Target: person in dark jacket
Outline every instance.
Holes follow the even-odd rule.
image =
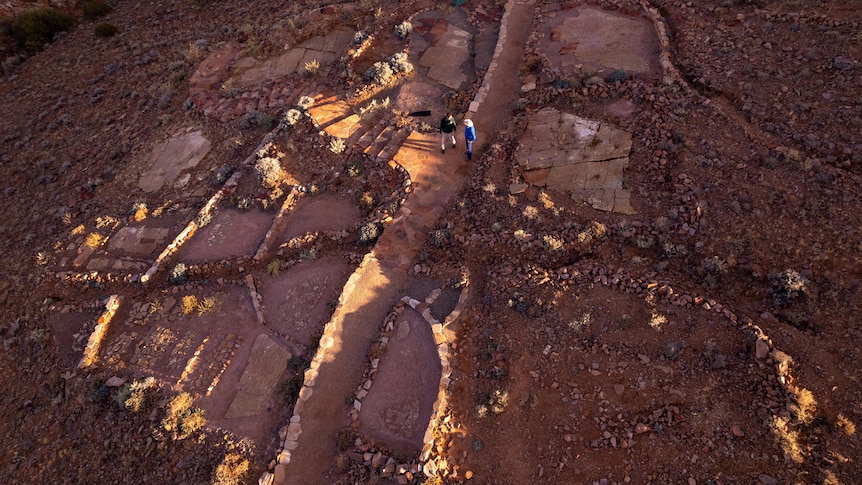
[[[452,147],[456,147],[455,133],[457,125],[451,112],[449,112],[440,120],[441,142],[441,148],[443,153],[445,153],[447,138],[451,143]]]
[[[466,152],[468,160],[472,160],[472,147],[473,143],[476,139],[476,134],[474,126],[472,120],[468,119],[464,119],[465,130],[464,134],[466,142],[467,152]]]

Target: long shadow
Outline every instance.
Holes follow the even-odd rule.
[[[403,148],[414,149],[419,151],[423,151],[432,150],[439,147],[439,145],[429,140],[429,141],[412,138],[407,138],[402,145]]]

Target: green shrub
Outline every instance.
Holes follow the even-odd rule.
[[[239,119],[239,128],[245,130],[255,128],[262,128],[266,130],[271,130],[275,125],[276,121],[274,117],[265,112],[254,110],[246,113]]]
[[[23,13],[14,20],[11,27],[12,34],[20,46],[33,51],[41,49],[44,45],[50,43],[58,33],[67,31],[72,26],[72,18],[64,12],[50,7],[40,7]]]
[[[430,236],[431,243],[435,248],[441,249],[447,245],[450,241],[450,234],[447,228],[439,228],[432,232]]]
[[[83,5],[83,15],[85,19],[92,20],[103,16],[110,12],[113,9],[103,0],[90,0]]]
[[[609,83],[614,83],[618,81],[623,82],[629,79],[629,74],[624,70],[620,69],[616,69],[607,76],[606,81]]]
[[[112,24],[104,22],[97,25],[94,30],[95,36],[105,38],[115,35],[118,31],[117,27]]]
[[[782,307],[790,304],[807,296],[808,290],[808,280],[795,270],[791,269],[787,269],[777,274],[772,274],[768,276],[771,281],[773,293],[773,302],[776,307]]]

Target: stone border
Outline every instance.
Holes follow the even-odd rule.
[[[434,447],[435,437],[434,429],[438,426],[441,415],[440,410],[445,408],[448,398],[448,394],[452,371],[450,364],[451,355],[449,346],[456,347],[456,342],[448,340],[442,330],[456,321],[464,311],[469,295],[469,272],[465,267],[462,290],[455,308],[444,319],[442,323],[431,316],[430,305],[439,295],[442,290],[438,288],[431,292],[425,300],[428,306],[422,310],[421,314],[431,327],[437,345],[442,369],[439,387],[438,397],[433,406],[433,412],[423,437],[423,446],[419,459],[423,466],[424,473],[429,477],[434,476],[440,468],[435,461],[430,458]],[[416,310],[420,303],[416,300],[405,296],[402,300]]]
[[[88,367],[96,362],[97,358],[97,354],[105,335],[107,332],[109,325],[121,303],[121,299],[119,295],[114,294],[109,297],[105,305],[105,310],[99,317],[96,326],[91,334],[83,351],[83,355],[76,368],[82,369]]]
[[[186,227],[162,252],[157,258],[149,269],[139,279],[141,283],[146,284],[159,269],[163,262],[176,252],[180,246],[190,239],[199,228],[196,221],[198,217],[207,216],[211,214],[218,203],[236,187],[242,174],[242,170],[237,170],[224,184],[208,201],[199,211],[197,217],[189,222]],[[253,153],[246,158],[240,166],[245,168],[253,164],[258,152],[269,142],[275,137],[272,131],[264,136]]]
[[[285,333],[278,332],[271,328],[267,324],[261,305],[262,299],[262,295],[259,293],[255,278],[251,273],[245,276],[245,283],[252,301],[258,324],[284,340],[298,347],[304,353],[307,347],[293,337]]]
[[[693,90],[673,64],[670,52],[671,42],[666,22],[658,10],[650,4],[649,0],[639,0],[643,9],[652,22],[659,42],[661,51],[659,55],[659,62],[663,70],[665,75],[670,77],[686,91]]]
[[[442,323],[433,317],[430,307],[442,292],[442,288],[433,289],[422,302],[409,296],[403,296],[384,319],[380,336],[375,344],[383,352],[389,345],[390,335],[394,330],[394,323],[407,306],[417,311],[425,320],[431,328],[441,365],[441,373],[437,397],[432,408],[432,413],[423,436],[423,445],[417,462],[398,463],[393,457],[383,454],[382,450],[373,447],[369,448],[359,437],[356,444],[357,450],[363,454],[364,466],[379,468],[381,478],[391,478],[403,475],[410,481],[420,472],[427,477],[437,476],[437,471],[442,469],[431,456],[437,437],[434,432],[444,414],[441,410],[446,408],[452,371],[450,364],[451,356],[450,347],[456,347],[455,341],[447,339],[443,331],[445,327],[455,322],[464,311],[469,295],[469,272],[465,267],[463,271],[462,287],[456,307],[445,317]],[[354,394],[354,400],[348,412],[351,422],[351,427],[356,431],[359,427],[359,416],[363,399],[367,396],[372,387],[382,356],[369,355],[369,361],[359,385]]]
[[[373,251],[369,251],[348,279],[343,288],[329,322],[325,325],[319,346],[304,376],[304,381],[299,393],[299,397],[294,407],[293,414],[287,426],[282,428],[279,433],[280,444],[276,453],[275,464],[262,474],[258,481],[259,485],[271,485],[275,480],[276,475],[283,473],[291,458],[291,452],[297,448],[299,436],[302,432],[300,413],[304,407],[305,401],[312,395],[317,376],[317,371],[329,348],[333,343],[332,334],[343,304],[351,295],[361,272],[371,259],[375,258]],[[388,166],[404,175],[400,190],[396,189],[387,200],[397,197],[397,208],[401,207],[412,190],[412,180],[407,170],[394,159],[389,159]],[[375,210],[360,223],[358,227],[369,222],[387,223],[392,221],[394,214],[389,214],[386,202],[381,202]],[[317,122],[312,118],[313,125],[318,126]]]
[[[270,252],[270,246],[277,233],[283,229],[284,215],[288,213],[294,204],[296,202],[304,196],[305,192],[298,191],[296,186],[292,186],[290,190],[276,215],[270,228],[265,235],[264,238],[252,259],[255,261],[259,261],[267,257]]]
[[[303,384],[299,392],[299,396],[295,404],[293,413],[288,425],[279,432],[280,443],[277,449],[275,463],[271,471],[264,472],[257,482],[261,485],[270,485],[274,482],[276,474],[283,474],[286,466],[290,463],[291,452],[297,448],[302,429],[300,422],[300,414],[304,407],[305,402],[313,393],[319,368],[324,358],[328,357],[329,350],[334,342],[332,335],[335,329],[335,323],[341,312],[343,306],[355,289],[362,270],[374,258],[370,250],[364,257],[361,263],[348,279],[344,286],[330,320],[324,327],[323,336],[308,369],[305,371]]]
[[[504,8],[504,12],[500,21],[500,25],[497,43],[494,50],[494,54],[483,77],[481,85],[469,105],[468,111],[464,118],[471,118],[475,116],[490,89],[490,84],[493,78],[494,72],[498,65],[498,60],[503,51],[504,45],[508,32],[508,19],[513,7],[513,2],[518,0],[508,0]]]

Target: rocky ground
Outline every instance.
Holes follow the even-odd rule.
[[[452,482],[505,483],[859,483],[860,357],[859,311],[862,226],[860,211],[862,47],[859,25],[862,8],[854,1],[701,1],[653,0],[670,31],[670,55],[683,80],[634,78],[620,83],[590,83],[590,73],[560,73],[543,67],[541,57],[526,56],[520,73],[536,78],[537,89],[524,94],[502,131],[488,143],[464,194],[447,211],[417,262],[420,274],[446,279],[466,265],[472,276],[472,297],[455,355],[449,418],[441,423],[435,457]],[[324,7],[323,2],[295,2],[287,12],[274,3],[220,1],[119,4],[107,18],[122,34],[105,40],[92,36],[93,22],[84,20],[42,52],[27,57],[4,36],[0,154],[3,267],[0,282],[3,389],[0,428],[11,438],[0,454],[0,475],[5,483],[37,483],[50,476],[64,483],[206,483],[243,475],[242,459],[250,459],[245,481],[252,484],[272,455],[268,444],[238,442],[215,428],[186,439],[165,439],[152,433],[168,406],[161,394],[149,414],[125,412],[100,397],[102,376],[74,372],[63,360],[45,318],[45,307],[58,300],[98,301],[109,293],[138,291],[134,286],[63,285],[44,271],[44,264],[73,226],[100,216],[131,217],[135,202],[195,209],[205,200],[185,195],[191,190],[147,196],[135,191],[136,177],[152,146],[180,127],[199,124],[218,143],[190,184],[209,190],[214,171],[237,164],[252,152],[264,131],[209,119],[187,103],[187,79],[212,46],[235,40],[267,57],[281,46],[337,24],[361,30],[377,22],[371,2],[356,2],[350,15],[298,16],[299,11]],[[559,194],[532,188],[512,193],[509,184],[522,181],[513,154],[530,112],[548,105],[619,124],[634,134],[628,176],[636,216],[602,213]],[[343,483],[373,483],[379,473],[332,457]],[[593,2],[619,12],[640,12],[640,1]],[[537,11],[577,7],[582,1],[538,2]],[[629,114],[611,114],[606,106],[626,99],[636,108]],[[9,2],[0,13],[8,17],[31,3]]]

